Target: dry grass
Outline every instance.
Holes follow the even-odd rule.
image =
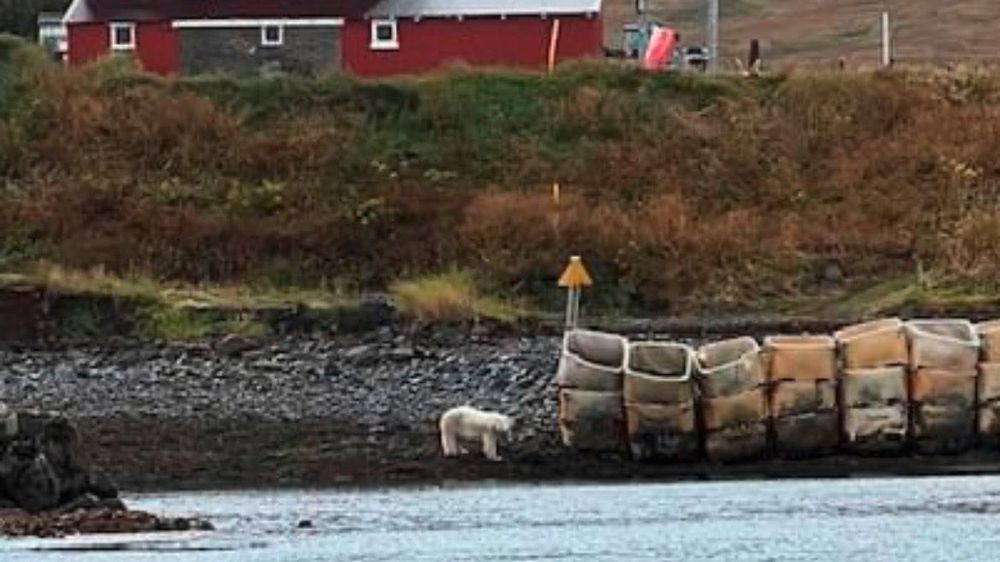
[[[270,308],[287,308],[302,307],[321,310],[349,307],[357,302],[357,298],[345,289],[336,287],[305,289],[290,287],[259,287],[251,285],[214,286],[210,285],[197,286],[162,282],[144,276],[118,276],[99,266],[86,270],[74,269],[46,262],[40,262],[23,268],[18,272],[0,273],[0,286],[31,284],[42,286],[58,294],[73,295],[106,296],[122,299],[140,299],[180,309],[260,310]]]
[[[445,273],[422,276],[413,280],[397,281],[391,285],[391,292],[397,301],[403,313],[423,321],[446,322],[464,321],[479,318],[486,318],[508,322],[515,320],[523,311],[500,298],[481,295],[472,274],[466,271],[453,270]]]
[[[818,0],[807,2],[799,0],[735,0],[722,3],[721,48],[726,65],[735,66],[734,59],[745,59],[751,39],[760,39],[764,56],[768,64],[809,66],[819,64],[833,68],[838,58],[845,57],[850,65],[873,67],[878,63],[880,55],[880,18],[882,10],[889,9],[894,17],[896,59],[901,62],[915,64],[937,64],[959,62],[1000,62],[994,39],[996,29],[1000,24],[1000,12],[991,0],[960,0],[944,3],[939,0],[917,0],[886,2],[873,2],[866,0]],[[697,44],[704,41],[707,2],[703,0],[658,0],[649,4],[654,14],[667,24],[677,26],[685,41]],[[605,28],[608,43],[617,45],[622,24],[634,18],[634,2],[630,0],[613,0],[604,4]]]
[[[97,266],[87,270],[72,269],[46,262],[42,262],[31,267],[25,279],[61,294],[84,295],[107,295],[121,298],[158,299],[162,290],[161,286],[153,280],[143,277],[124,277],[110,273],[103,267]]]

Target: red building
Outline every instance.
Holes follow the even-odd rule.
[[[599,0],[335,0],[75,0],[66,14],[70,64],[79,65],[113,54],[133,55],[145,70],[163,75],[213,73],[253,74],[271,70],[317,74],[342,69],[364,77],[427,72],[458,64],[480,67],[543,69],[549,62],[601,56],[603,42]]]
[[[383,0],[365,13],[366,22],[350,21],[344,32],[345,67],[358,75],[369,76],[427,72],[453,64],[466,64],[470,66],[545,69],[551,54],[556,62],[572,59],[601,57],[603,44],[603,27],[600,15],[600,0]]]

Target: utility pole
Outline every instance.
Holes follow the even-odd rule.
[[[720,15],[719,0],[709,0],[708,9],[707,38],[709,54],[709,69],[713,71],[718,70],[719,42],[719,21]]]

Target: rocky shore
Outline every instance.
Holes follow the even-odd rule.
[[[463,402],[504,412],[517,418],[516,440],[503,450],[509,458],[559,450],[553,380],[560,341],[555,337],[478,339],[465,332],[438,330],[429,338],[383,330],[366,336],[331,339],[298,337],[260,342],[234,338],[188,345],[134,343],[52,350],[0,350],[0,375],[5,399],[15,407],[59,410],[74,420],[87,444],[86,456],[124,486],[134,489],[310,483],[324,484],[406,479],[409,473],[439,466],[436,419],[444,409]]]
[[[318,485],[372,485],[494,479],[507,480],[696,479],[807,476],[843,477],[861,474],[901,475],[1000,472],[1000,454],[982,450],[951,457],[867,458],[842,456],[800,461],[773,460],[729,466],[697,462],[678,464],[635,463],[616,456],[582,456],[561,447],[557,423],[557,397],[554,379],[561,340],[551,336],[478,335],[459,330],[438,329],[416,334],[385,329],[362,336],[320,337],[297,336],[264,341],[230,338],[185,345],[130,343],[48,350],[0,350],[0,373],[5,399],[15,407],[60,410],[73,419],[88,447],[81,454],[128,490],[146,490]],[[477,456],[441,459],[435,420],[445,408],[465,403],[506,413],[517,420],[513,442],[500,446],[506,462],[490,463]]]
[[[17,509],[0,509],[0,536],[13,537],[31,536],[45,538],[58,538],[80,534],[112,534],[202,530],[212,530],[211,524],[202,520],[186,518],[166,518],[140,511],[132,511],[123,509],[96,508],[75,510],[70,512],[53,512],[33,514]]]

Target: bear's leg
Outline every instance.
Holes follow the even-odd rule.
[[[494,461],[498,461],[502,459],[497,454],[497,440],[496,436],[492,431],[488,430],[483,435],[483,452],[487,459]]]
[[[453,422],[449,424],[449,420],[442,420],[440,427],[442,452],[445,457],[456,456],[459,450]]]
[[[443,427],[442,426],[440,434],[440,439],[441,443],[442,453],[445,457],[450,456],[449,448],[449,444],[448,440],[447,435]]]

